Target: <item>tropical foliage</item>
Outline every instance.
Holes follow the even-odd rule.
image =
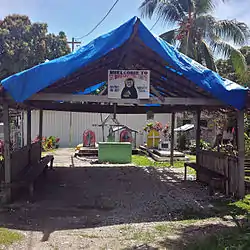
[[[48,137],[43,137],[42,140],[42,147],[43,151],[47,151],[55,149],[59,147],[60,138],[59,138],[55,136],[50,136]],[[33,141],[33,143],[35,143],[39,141],[40,141],[39,136],[37,136]]]
[[[211,15],[214,10],[216,1],[212,0],[144,0],[140,7],[141,12],[143,17],[150,18],[156,18],[172,29],[160,36],[169,43],[177,45],[180,51],[200,63],[211,69],[216,71],[214,56],[217,55],[230,59],[235,70],[239,75],[243,76],[246,71],[246,62],[244,57],[241,52],[231,45],[242,46],[247,43],[249,36],[249,30],[246,24],[235,20],[218,20]],[[226,0],[222,0],[221,1],[226,2]]]
[[[2,21],[0,20],[0,68],[0,80],[10,75],[34,66],[43,62],[47,59],[50,60],[67,54],[71,51],[68,46],[66,36],[64,32],[60,32],[59,35],[52,34],[48,34],[47,24],[43,23],[32,23],[27,16],[19,15],[10,15],[5,17]]]
[[[169,131],[169,127],[168,124],[162,125],[162,123],[158,122],[149,122],[151,123],[147,123],[145,127],[143,128],[145,132],[150,132],[151,130],[155,130],[159,132],[161,132],[164,137],[167,137]]]
[[[219,74],[224,77],[233,81],[244,86],[250,86],[250,48],[249,46],[245,46],[240,49],[240,50],[243,55],[245,58],[247,66],[247,71],[245,74],[244,78],[243,78],[236,74],[232,63],[230,59],[226,60],[220,59],[216,61],[216,66]]]

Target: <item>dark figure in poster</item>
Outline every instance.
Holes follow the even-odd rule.
[[[130,78],[129,78],[127,79],[126,79],[124,83],[125,83],[125,86],[122,91],[121,96],[122,99],[137,99],[138,97],[137,91],[134,85],[135,85],[134,79]]]

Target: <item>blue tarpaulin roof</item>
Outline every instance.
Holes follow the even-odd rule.
[[[99,59],[113,50],[124,44],[131,36],[138,18],[136,16],[116,29],[94,40],[87,45],[82,47],[78,50],[66,56],[50,61],[44,63],[9,77],[1,81],[4,88],[13,98],[16,102],[22,102],[28,99],[34,94],[51,85],[57,81],[75,72],[81,68]],[[144,44],[150,48],[165,60],[175,73],[183,76],[197,85],[225,104],[230,105],[238,109],[243,109],[246,104],[247,93],[248,89],[241,86],[229,80],[224,79],[217,74],[184,55],[160,38],[153,35],[140,21],[139,24],[137,34]]]

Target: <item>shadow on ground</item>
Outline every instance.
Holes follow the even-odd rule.
[[[40,179],[36,185],[35,202],[29,203],[24,201],[24,196],[17,202],[3,209],[0,215],[0,226],[16,229],[43,232],[43,237],[42,241],[47,241],[51,233],[58,230],[62,230],[99,227],[103,226],[134,223],[168,221],[215,216],[211,212],[210,199],[207,188],[195,182],[183,182],[178,174],[167,169],[163,169],[132,167],[91,167],[80,167],[76,168],[56,167],[54,171],[49,171],[46,179]]]
[[[151,236],[153,239],[153,244],[149,243],[141,245],[134,245],[123,249],[126,250],[156,250],[161,249],[184,250],[207,250],[214,249],[212,250],[227,249],[250,249],[250,225],[248,219],[242,219],[237,222],[242,224],[239,226],[235,225],[234,221],[219,221],[215,219],[208,221],[199,221],[189,225],[174,227],[163,236],[161,240],[157,240],[152,234]]]

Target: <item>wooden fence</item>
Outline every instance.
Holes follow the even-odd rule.
[[[203,150],[199,152],[199,163],[201,167],[204,167],[221,174],[228,178],[228,181],[222,181],[219,183],[214,183],[214,185],[218,188],[222,189],[226,194],[234,195],[237,193],[238,187],[238,160],[236,156],[227,155],[227,154],[219,152],[209,151],[203,151]],[[197,177],[199,181],[206,182],[204,183],[209,183],[209,177],[200,173],[198,173]]]
[[[249,192],[250,188],[250,156],[248,155],[246,155],[245,160],[245,165],[244,163],[245,171],[245,181],[246,187],[248,190]]]

